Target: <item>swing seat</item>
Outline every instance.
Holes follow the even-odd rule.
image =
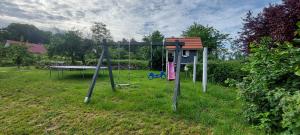
[[[155,78],[160,78],[165,79],[166,77],[166,75],[164,71],[160,71],[160,73],[158,74],[154,74],[156,73],[150,72],[148,75],[148,79],[151,80]]]
[[[130,86],[130,84],[116,84],[116,86],[121,86],[119,87],[126,86]]]

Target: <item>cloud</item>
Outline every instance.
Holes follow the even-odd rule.
[[[171,36],[180,36],[183,30],[185,29],[194,22],[200,23],[204,25],[212,26],[224,33],[228,33],[234,36],[242,25],[242,18],[248,10],[251,10],[257,12],[269,3],[278,3],[280,0],[252,0],[250,1],[242,0],[185,0],[102,0],[19,0],[0,0],[0,26],[6,25],[11,22],[28,23],[33,24],[44,29],[50,29],[54,27],[65,30],[70,30],[76,28],[88,33],[93,22],[98,21],[104,22],[108,27],[110,29],[114,39],[119,40],[123,38],[134,38],[139,40],[145,35],[150,33],[155,30],[159,30],[168,37]]]

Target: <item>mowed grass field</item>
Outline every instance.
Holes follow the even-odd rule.
[[[57,72],[53,72],[50,78],[48,70],[39,70],[34,68],[17,70],[15,67],[0,67],[0,134],[108,134],[201,134],[228,135],[234,134],[238,135],[245,134],[263,134],[244,122],[242,115],[242,102],[236,98],[236,90],[215,85],[210,84],[206,93],[202,93],[201,85],[198,81],[195,86],[190,79],[185,79],[182,75],[181,94],[179,101],[179,107],[177,112],[172,111],[173,82],[160,79],[148,80],[146,75],[149,71],[131,71],[131,77],[130,82],[134,84],[133,86],[125,88],[118,88],[115,93],[111,90],[107,72],[100,75],[95,88],[93,96],[89,105],[83,102],[87,92],[92,76],[92,71],[87,71],[84,79],[78,71],[65,71],[63,77],[58,77]],[[114,70],[115,81],[121,83],[125,83],[129,82],[127,75],[128,71],[121,71],[121,74]]]

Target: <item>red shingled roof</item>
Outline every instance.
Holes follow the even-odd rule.
[[[34,53],[45,54],[47,51],[45,47],[43,46],[45,45],[37,44],[31,44],[31,45],[28,49],[28,51]]]
[[[48,51],[47,50],[43,44],[37,44],[25,42],[14,41],[12,40],[7,40],[6,44],[12,45],[14,44],[21,45],[25,45],[28,49],[29,52],[37,54],[44,54]]]
[[[165,41],[168,42],[176,42],[174,41],[179,40],[179,42],[184,42],[185,44],[182,48],[186,50],[198,50],[202,48],[203,48],[202,42],[200,38],[198,37],[187,37],[183,38],[166,38]],[[174,50],[176,48],[175,44],[174,46],[167,46],[165,47],[169,50]]]

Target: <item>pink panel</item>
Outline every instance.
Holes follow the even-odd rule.
[[[175,73],[174,62],[168,62],[168,80],[174,80],[175,78]]]

